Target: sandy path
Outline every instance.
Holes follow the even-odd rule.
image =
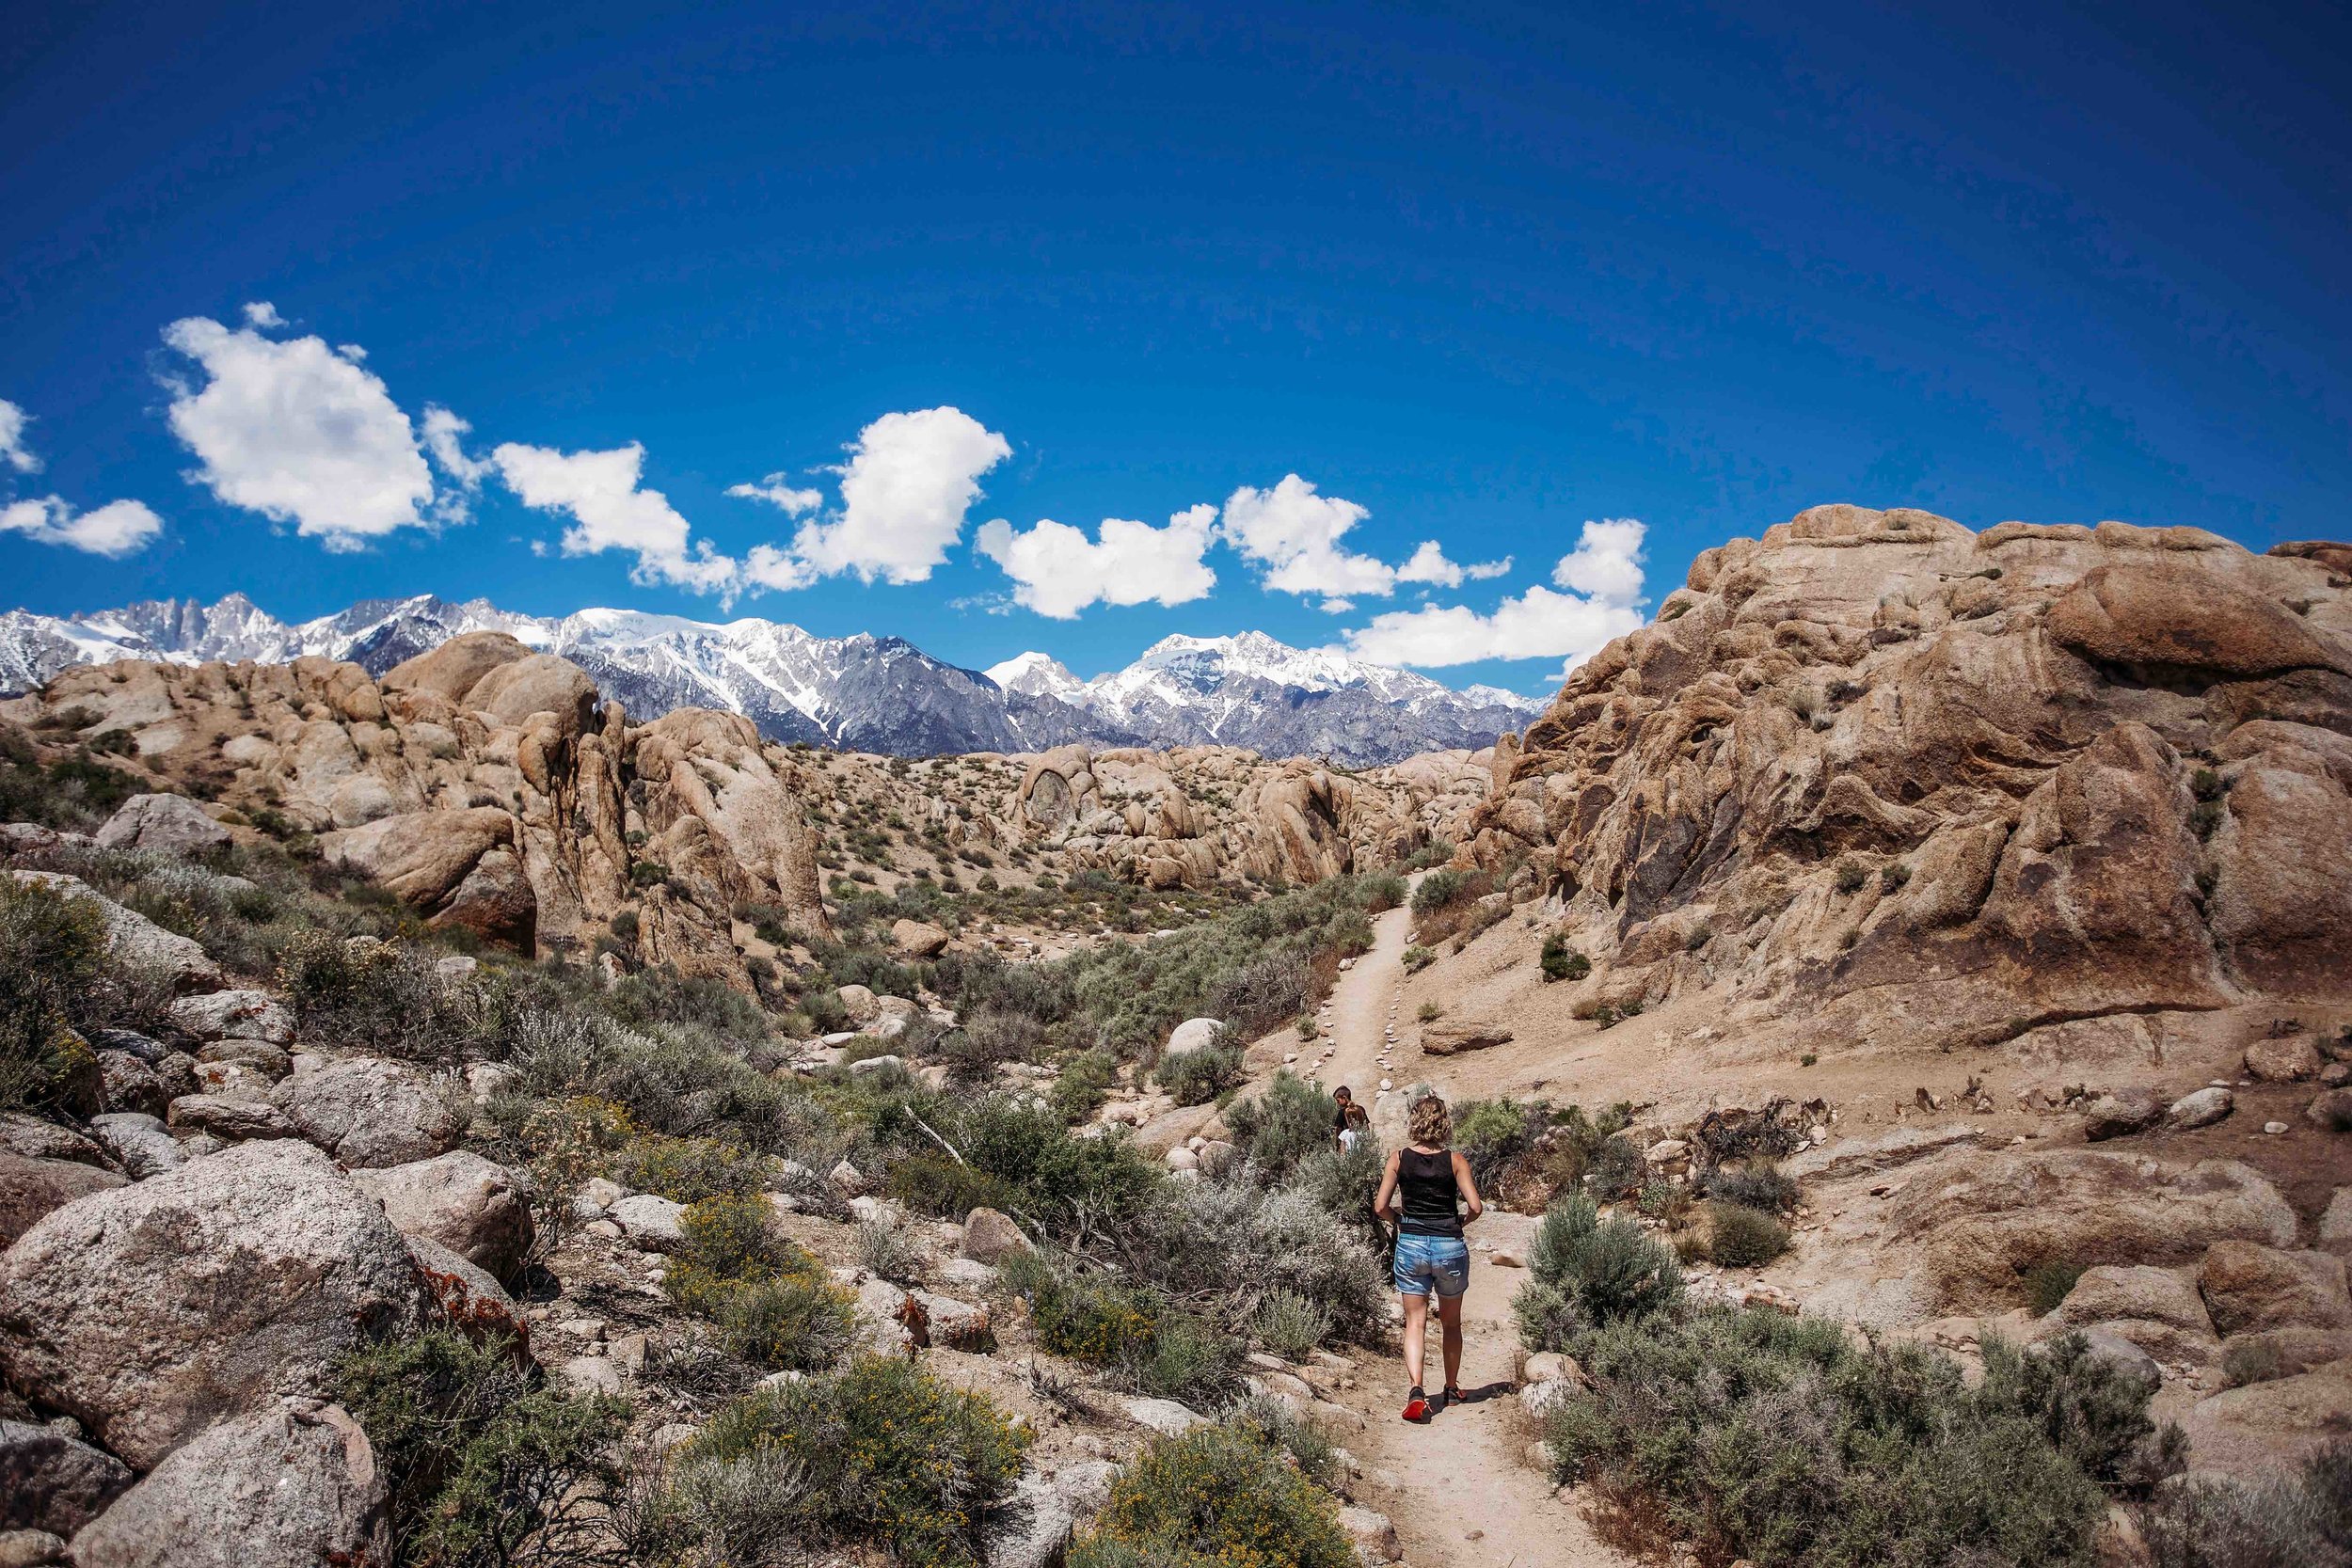
[[[1474,1401],[1444,1411],[1424,1427],[1399,1419],[1406,1388],[1401,1355],[1367,1362],[1344,1402],[1366,1418],[1362,1429],[1344,1435],[1365,1470],[1359,1499],[1391,1516],[1407,1564],[1422,1568],[1629,1568],[1633,1561],[1600,1544],[1578,1512],[1555,1499],[1547,1475],[1530,1465],[1525,1452],[1531,1438],[1513,1393],[1517,1340],[1509,1302],[1526,1275],[1487,1262],[1479,1243],[1523,1252],[1536,1222],[1532,1217],[1491,1211],[1473,1227],[1471,1282],[1465,1307],[1463,1386]],[[1398,1017],[1409,913],[1401,908],[1376,917],[1375,947],[1339,978],[1323,1014],[1326,1037],[1295,1066],[1327,1087],[1346,1083],[1370,1106],[1384,1148],[1402,1146],[1406,1091],[1422,1080],[1454,1099],[1446,1060],[1421,1057],[1411,1021]],[[1441,1361],[1433,1322],[1426,1373],[1432,1385],[1442,1381]],[[1384,1077],[1394,1086],[1384,1098],[1377,1089]]]

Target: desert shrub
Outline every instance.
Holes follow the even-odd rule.
[[[1980,1402],[2005,1410],[2034,1425],[2052,1447],[2068,1456],[2097,1482],[2122,1487],[2144,1487],[2179,1471],[2185,1441],[2176,1428],[2159,1432],[2146,1411],[2160,1380],[2095,1353],[2083,1334],[2069,1332],[2024,1353],[1994,1338],[1983,1343],[1985,1376],[1978,1394]]]
[[[588,1562],[602,1533],[599,1517],[613,1474],[610,1449],[627,1421],[627,1405],[613,1398],[571,1396],[538,1384],[535,1369],[504,1339],[478,1344],[449,1329],[431,1329],[392,1341],[361,1345],[336,1365],[337,1398],[363,1428],[389,1484],[394,1561],[414,1568],[505,1568],[508,1564]]]
[[[1236,1101],[1225,1111],[1225,1119],[1236,1144],[1249,1163],[1273,1179],[1286,1176],[1305,1158],[1319,1149],[1334,1147],[1336,1103],[1319,1089],[1282,1068],[1257,1097]]]
[[[2028,1304],[2037,1316],[2044,1315],[2056,1309],[2074,1288],[2085,1269],[2083,1264],[2062,1260],[2044,1260],[2030,1265],[2022,1272],[2021,1280]]]
[[[1744,1165],[1721,1165],[1707,1175],[1703,1188],[1708,1197],[1775,1215],[1794,1211],[1802,1196],[1799,1184],[1767,1161],[1753,1161]]]
[[[1434,948],[1415,943],[1406,947],[1402,956],[1401,961],[1406,973],[1411,974],[1419,972],[1434,962],[1438,955]]]
[[[1708,1254],[1712,1260],[1727,1268],[1749,1269],[1759,1267],[1786,1252],[1791,1240],[1788,1228],[1777,1218],[1754,1208],[1719,1199],[1708,1203]]]
[[[1454,1112],[1454,1145],[1466,1158],[1483,1195],[1498,1190],[1507,1166],[1530,1153],[1549,1120],[1548,1111],[1540,1105],[1499,1099],[1464,1101]]]
[[[1147,1564],[1248,1564],[1252,1568],[1355,1568],[1355,1549],[1339,1525],[1334,1497],[1284,1463],[1282,1453],[1255,1432],[1237,1427],[1213,1426],[1153,1441],[1120,1472],[1094,1528],[1071,1549],[1069,1568],[1143,1568]]]
[[[790,1560],[826,1549],[886,1544],[896,1560],[922,1568],[981,1563],[989,1517],[1009,1496],[1027,1439],[986,1396],[956,1389],[915,1365],[893,1358],[867,1357],[833,1375],[764,1388],[722,1409],[706,1428],[673,1457],[657,1494],[627,1523],[631,1560],[662,1564],[748,1564]]]
[[[1588,958],[1569,946],[1564,934],[1555,932],[1547,938],[1540,952],[1540,962],[1545,980],[1553,982],[1581,980],[1590,974],[1592,966]]]
[[[1442,1009],[1436,1002],[1424,1001],[1417,1010],[1417,1018],[1420,1022],[1426,1023],[1436,1022],[1442,1016]]]
[[[1396,908],[1405,902],[1407,895],[1407,885],[1403,877],[1392,873],[1375,873],[1362,878],[1359,884],[1363,907],[1368,912],[1376,913]]]
[[[1350,1151],[1328,1146],[1304,1157],[1296,1165],[1291,1189],[1311,1200],[1320,1211],[1333,1218],[1359,1245],[1375,1250],[1385,1244],[1385,1229],[1371,1207],[1384,1165],[1384,1155],[1376,1141],[1367,1135]]]
[[[924,1253],[903,1231],[892,1225],[877,1221],[863,1221],[857,1226],[855,1234],[860,1263],[873,1275],[901,1285],[919,1284],[924,1273]]]
[[[1045,1038],[1044,1024],[1024,1013],[990,1010],[975,1014],[943,1038],[939,1053],[956,1082],[967,1084],[984,1083],[992,1079],[1004,1062],[1035,1060],[1041,1053]]]
[[[1064,1066],[1047,1093],[1047,1102],[1066,1123],[1074,1124],[1086,1120],[1104,1101],[1116,1078],[1116,1063],[1108,1053],[1095,1048],[1076,1053]]]
[[[1216,1042],[1191,1051],[1172,1053],[1163,1058],[1154,1074],[1180,1105],[1203,1104],[1240,1081],[1243,1054],[1238,1045],[1221,1037]]]
[[[1428,914],[1443,909],[1455,902],[1473,895],[1471,889],[1478,874],[1471,871],[1450,867],[1428,873],[1413,890],[1409,907],[1415,915]]]
[[[681,1307],[709,1321],[727,1354],[770,1370],[816,1370],[833,1365],[849,1347],[852,1326],[850,1305],[813,1257],[776,1231],[772,1209],[762,1196],[710,1197],[689,1206],[680,1221],[684,1241],[667,1274],[667,1289]]]
[[[1288,1289],[1278,1289],[1269,1292],[1261,1303],[1253,1323],[1257,1338],[1268,1350],[1293,1360],[1301,1359],[1322,1343],[1330,1327],[1329,1314],[1320,1305]]]
[[[1953,1564],[2087,1565],[2107,1498],[2094,1479],[2015,1398],[1996,1388],[1972,1392],[1950,1359],[1916,1346],[1856,1346],[1838,1323],[1710,1307],[1682,1321],[1621,1319],[1585,1336],[1578,1355],[1594,1386],[1570,1392],[1547,1412],[1547,1436],[1562,1480],[1586,1481],[1617,1504],[1616,1522],[1651,1549],[1676,1539],[1694,1543],[1703,1559],[1742,1557],[1765,1568],[1850,1568]]]
[[[767,1015],[754,1001],[714,976],[684,976],[666,965],[628,974],[603,994],[603,1006],[614,1020],[632,1029],[645,1030],[660,1026],[695,1026],[725,1039],[762,1039],[771,1032]]]
[[[1586,1149],[1586,1164],[1583,1180],[1590,1194],[1603,1201],[1620,1198],[1637,1191],[1647,1171],[1642,1150],[1625,1136],[1613,1134],[1592,1143]]]
[[[104,983],[109,967],[104,920],[96,903],[69,897],[43,886],[0,878],[0,1109],[58,1105],[72,1100],[86,1100],[97,1069],[95,1054],[72,1029],[93,992]]]
[[[1314,1304],[1327,1315],[1329,1336],[1359,1343],[1375,1343],[1385,1303],[1384,1277],[1369,1236],[1356,1216],[1341,1213],[1320,1202],[1305,1178],[1326,1160],[1321,1153],[1301,1164],[1299,1180],[1266,1191],[1246,1180],[1167,1183],[1156,1203],[1131,1223],[1122,1254],[1134,1275],[1189,1300],[1216,1297],[1232,1316],[1245,1316],[1269,1293],[1284,1289]],[[1379,1167],[1349,1158],[1348,1169],[1369,1179]],[[1353,1196],[1359,1214],[1368,1211],[1369,1184]]]
[[[436,969],[438,955],[407,942],[352,941],[333,931],[314,928],[293,932],[278,951],[278,976],[304,1038],[372,1053],[433,1064],[455,1065],[479,1042],[485,1022],[472,986],[449,982]]]
[[[1588,1328],[1656,1316],[1675,1307],[1683,1295],[1680,1271],[1673,1253],[1630,1220],[1620,1216],[1602,1221],[1590,1199],[1576,1195],[1553,1204],[1539,1226],[1527,1260],[1531,1277],[1513,1301],[1523,1342],[1532,1350],[1570,1350]]]
[[[1196,1319],[1159,1291],[1124,1281],[1104,1272],[1082,1270],[1073,1262],[1035,1259],[1007,1274],[1007,1283],[1029,1295],[1038,1343],[1050,1352],[1108,1370],[1120,1381],[1145,1393],[1214,1407],[1232,1398],[1241,1386],[1239,1348],[1232,1337]]]
[[[974,1208],[988,1207],[1009,1212],[1022,1209],[1027,1201],[1022,1188],[940,1154],[915,1154],[903,1158],[891,1167],[886,1182],[887,1193],[914,1212],[946,1218],[961,1219]]]
[[[1849,858],[1839,862],[1836,867],[1835,885],[1840,894],[1851,894],[1859,890],[1868,879],[1867,867],[1858,860]]]
[[[2352,1444],[2338,1440],[2311,1452],[2294,1477],[2270,1477],[2249,1483],[2217,1477],[2185,1481],[2163,1488],[2138,1517],[2151,1568],[2344,1568],[2352,1562]]]
[[[970,1207],[984,1204],[1025,1218],[1036,1229],[1065,1238],[1129,1223],[1150,1204],[1162,1182],[1161,1171],[1122,1137],[1075,1137],[1058,1114],[1031,1099],[991,1093],[956,1101],[932,1101],[921,1111],[904,1099],[885,1107],[874,1124],[875,1136],[912,1150],[893,1171],[892,1189],[925,1211],[961,1219]],[[919,1113],[966,1161],[964,1176],[952,1178],[930,1162],[945,1156],[911,1122]],[[920,1162],[921,1179],[902,1183],[898,1172]]]
[[[2287,1364],[2279,1345],[2265,1338],[2235,1338],[2225,1347],[2221,1377],[2226,1387],[2235,1388],[2276,1380],[2287,1374]]]
[[[612,1179],[632,1189],[690,1204],[713,1196],[755,1195],[764,1189],[772,1163],[730,1144],[709,1139],[658,1137],[639,1138],[613,1154],[609,1172]]]
[[[1329,1487],[1339,1483],[1344,1475],[1340,1449],[1324,1432],[1297,1413],[1292,1404],[1276,1396],[1260,1394],[1240,1401],[1220,1418],[1223,1425],[1253,1435],[1287,1456],[1299,1471],[1319,1485]]]

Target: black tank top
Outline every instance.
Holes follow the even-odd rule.
[[[1400,1228],[1402,1234],[1461,1237],[1463,1231],[1457,1207],[1458,1191],[1450,1150],[1426,1155],[1408,1146],[1399,1156],[1399,1182],[1402,1214]]]

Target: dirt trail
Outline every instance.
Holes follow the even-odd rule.
[[[1578,1512],[1554,1498],[1548,1476],[1527,1463],[1530,1437],[1514,1393],[1517,1339],[1509,1302],[1526,1275],[1490,1263],[1481,1243],[1524,1254],[1535,1220],[1491,1210],[1471,1230],[1471,1281],[1465,1307],[1465,1354],[1461,1382],[1474,1400],[1441,1412],[1426,1426],[1407,1425],[1398,1418],[1406,1391],[1401,1356],[1363,1361],[1358,1388],[1342,1396],[1366,1421],[1344,1439],[1366,1469],[1359,1500],[1388,1515],[1395,1526],[1406,1563],[1421,1568],[1630,1568],[1632,1560],[1601,1544]],[[1454,1099],[1445,1061],[1422,1058],[1408,1022],[1398,1017],[1409,913],[1401,908],[1376,917],[1375,946],[1338,979],[1325,1015],[1326,1039],[1296,1065],[1327,1087],[1346,1083],[1370,1106],[1384,1148],[1402,1146],[1406,1091],[1422,1081]],[[1433,1385],[1442,1381],[1441,1360],[1433,1322],[1426,1374]],[[1394,1086],[1384,1098],[1378,1092],[1384,1077]]]

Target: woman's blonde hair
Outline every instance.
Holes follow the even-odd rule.
[[[1449,1148],[1451,1137],[1451,1118],[1449,1107],[1443,1100],[1432,1093],[1413,1101],[1408,1109],[1407,1121],[1410,1139],[1413,1144],[1433,1148]]]

